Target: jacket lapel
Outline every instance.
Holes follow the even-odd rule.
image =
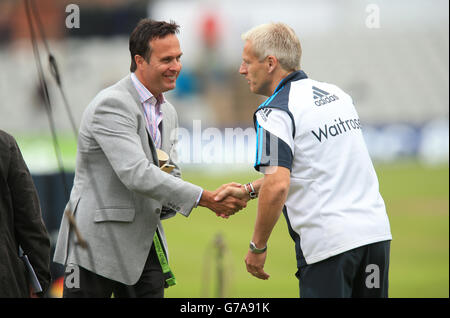
[[[161,136],[162,139],[161,148],[164,151],[170,156],[171,148],[172,148],[171,135],[172,131],[175,126],[174,125],[172,116],[169,116],[167,104],[167,101],[161,105],[161,111],[163,115],[162,127]]]
[[[153,162],[158,162],[157,158],[156,147],[149,131],[148,128],[145,118],[145,114],[137,91],[131,79],[131,74],[130,74],[122,80],[124,85],[127,90],[131,95],[133,98],[134,102],[133,107],[137,107],[141,115],[142,120],[141,125],[143,125],[145,128],[147,135],[147,141],[146,141],[149,145],[150,146],[151,154],[153,158]],[[142,142],[146,142],[143,139]]]

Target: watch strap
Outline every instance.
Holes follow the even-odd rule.
[[[254,242],[251,241],[249,247],[250,247],[250,251],[256,254],[260,254],[264,253],[267,249],[267,245],[263,248],[257,248]]]
[[[258,195],[257,194],[252,184],[253,183],[248,183],[244,185],[244,187],[247,193],[251,199],[253,199],[257,198]]]

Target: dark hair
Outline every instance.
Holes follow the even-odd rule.
[[[163,38],[170,34],[174,34],[179,32],[179,26],[173,20],[169,23],[162,21],[157,21],[150,19],[142,19],[138,24],[133,31],[130,36],[129,43],[129,48],[131,56],[131,62],[130,71],[133,72],[136,70],[137,66],[135,62],[134,56],[139,55],[143,57],[148,63],[150,58],[151,52],[151,48],[149,42],[155,38]]]

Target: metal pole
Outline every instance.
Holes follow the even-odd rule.
[[[217,249],[217,263],[216,267],[217,279],[217,283],[216,298],[224,298],[224,272],[223,261],[224,257],[225,245],[223,237],[221,233],[220,233],[218,234],[217,234],[214,242],[215,246]]]

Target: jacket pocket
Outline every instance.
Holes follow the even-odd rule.
[[[135,217],[135,209],[133,208],[107,208],[103,209],[97,209],[95,212],[94,221],[95,223],[108,221],[125,222],[133,222],[133,221]]]

